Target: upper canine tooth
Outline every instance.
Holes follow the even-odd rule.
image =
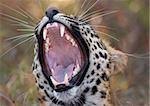
[[[65,28],[62,24],[60,27],[60,32],[62,38],[64,36]]]
[[[47,30],[48,29],[44,28],[43,35],[43,39],[46,40]]]

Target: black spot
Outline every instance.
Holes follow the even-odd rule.
[[[102,58],[107,59],[107,54],[106,53],[102,54],[100,51],[99,54]]]
[[[104,91],[100,91],[101,95],[101,98],[106,98],[106,92]]]
[[[86,93],[90,90],[89,87],[86,87],[83,92]]]
[[[101,69],[100,68],[100,64],[97,64],[97,70]]]
[[[35,68],[35,63],[33,63],[32,70],[36,69]]]
[[[55,98],[51,101],[56,104],[57,102],[58,104],[58,99]]]
[[[47,81],[44,80],[44,83],[47,84],[48,84]]]
[[[88,40],[86,38],[86,41],[90,47],[90,44]]]
[[[40,78],[39,72],[38,74],[37,72],[37,77]]]
[[[95,74],[98,76],[99,76],[99,73]]]
[[[88,35],[86,31],[85,30],[84,35],[88,36],[86,35]]]
[[[94,36],[91,32],[91,36],[93,39]]]
[[[96,65],[96,62],[94,62],[94,65]]]
[[[90,29],[89,28],[85,28],[87,29],[87,33],[90,33]]]
[[[99,38],[99,36],[97,35],[94,36],[97,38]]]
[[[92,41],[89,37],[89,40],[92,44]]]
[[[37,80],[35,78],[35,83],[37,83]]]
[[[107,64],[107,68],[110,68],[110,64]]]
[[[107,54],[105,52],[104,57],[106,60],[107,58]]]
[[[102,41],[101,40],[101,44],[104,50],[105,49],[106,51],[106,46],[104,45]]]
[[[99,78],[96,80],[96,84],[99,85],[101,82]]]
[[[46,90],[44,90],[44,91],[46,95],[46,96],[50,98],[50,97]]]
[[[99,48],[104,49],[100,46],[99,42],[96,42]]]
[[[59,101],[58,104],[62,106],[65,106],[65,103],[63,101]]]
[[[91,75],[94,75],[95,71],[94,73],[94,70],[92,70]]]
[[[50,98],[54,104],[58,104],[62,106],[65,106],[65,103],[63,101],[59,101],[58,99],[54,97],[50,97]]]
[[[91,84],[94,80],[94,79],[93,77],[90,81]]]
[[[82,27],[81,30],[82,31],[84,31]]]
[[[45,89],[43,88],[45,87],[39,84],[39,86],[41,89]]]
[[[106,57],[100,52],[99,51],[99,55],[103,58]]]
[[[95,53],[95,56],[98,60],[99,57],[97,53]]]
[[[86,95],[81,94],[80,99],[79,97],[80,103],[81,104],[83,105],[84,104],[85,104],[86,99],[85,96]],[[80,106],[81,106],[82,105],[80,105]]]
[[[104,81],[108,81],[109,79],[107,75],[105,74],[107,73],[102,73],[101,77]]]
[[[94,48],[97,49],[97,47],[98,46],[94,45]]]
[[[40,103],[44,103],[43,102],[41,98],[38,98],[38,100]]]
[[[94,95],[98,90],[96,86],[93,86],[92,89],[92,95]]]
[[[89,76],[91,75],[87,75],[87,78],[91,77]]]
[[[46,97],[44,95],[42,98],[43,101],[47,101]]]
[[[35,69],[37,69],[38,65],[36,63],[35,65]]]

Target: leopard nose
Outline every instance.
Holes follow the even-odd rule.
[[[58,13],[60,12],[55,8],[48,8],[46,12],[46,16],[51,20],[54,18],[52,17]]]

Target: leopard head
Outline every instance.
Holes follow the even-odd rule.
[[[84,105],[96,105],[100,106],[107,105],[107,106],[111,105],[110,88],[109,77],[117,70],[122,68],[126,63],[126,56],[122,53],[113,49],[107,45],[104,44],[90,24],[76,16],[69,16],[59,12],[58,10],[53,8],[49,8],[46,12],[44,16],[35,29],[36,38],[35,51],[34,50],[35,56],[33,66],[33,74],[35,75],[36,83],[40,91],[43,96],[42,98],[48,106],[59,105],[69,106]]]

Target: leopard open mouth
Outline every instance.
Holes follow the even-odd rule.
[[[81,83],[85,75],[88,63],[88,52],[84,47],[81,42],[77,37],[75,38],[73,34],[71,32],[66,26],[62,24],[57,22],[52,22],[54,23],[47,23],[43,29],[42,32],[43,41],[42,42],[42,54],[44,65],[43,64],[44,70],[44,72],[47,77],[47,78],[54,89],[59,92],[60,91],[64,91],[76,85],[77,86]]]

